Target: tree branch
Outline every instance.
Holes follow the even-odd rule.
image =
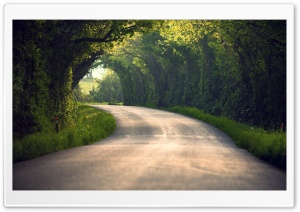
[[[115,40],[113,39],[108,39],[111,35],[114,30],[115,29],[110,29],[103,38],[81,38],[74,40],[70,41],[76,44],[78,43],[87,42],[110,42]]]
[[[104,52],[103,50],[99,50],[99,51],[92,54],[91,57],[86,59],[80,64],[76,67],[74,69],[73,74],[72,89],[72,91],[75,87],[83,77],[87,74],[90,67],[96,59],[100,57],[100,56],[104,54]]]
[[[122,51],[129,55],[133,57],[136,57],[142,59],[144,62],[145,60],[146,59],[136,54],[129,52],[125,49],[122,49]]]
[[[138,28],[137,27],[136,25],[135,25],[134,25],[127,27],[123,28],[120,32],[120,35],[109,39],[109,38],[112,34],[114,31],[114,27],[107,32],[104,36],[103,38],[90,38],[86,37],[77,39],[76,40],[72,40],[71,42],[77,44],[77,43],[88,42],[99,42],[99,43],[103,42],[108,42],[117,41],[120,37],[121,36],[125,35]]]
[[[264,32],[262,27],[253,22],[250,22],[246,23],[250,26],[251,26],[257,29],[256,33],[262,38],[269,38],[272,43],[276,43],[282,45],[282,46],[286,46],[286,43],[283,42],[273,37],[270,33],[266,32]]]

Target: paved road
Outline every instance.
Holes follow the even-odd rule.
[[[86,146],[78,147],[50,154],[36,159],[14,164],[13,169],[13,190],[19,190],[152,190],[286,190],[286,173],[257,159],[244,150],[237,147],[228,136],[210,125],[188,117],[168,112],[138,107],[112,106],[95,106],[101,109],[112,113],[117,121],[117,128],[113,135],[102,141]]]

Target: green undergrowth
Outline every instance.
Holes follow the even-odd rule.
[[[224,117],[218,117],[205,113],[198,109],[186,107],[174,106],[166,110],[182,114],[201,120],[210,124],[218,128],[232,138],[236,145],[248,151],[259,158],[269,162],[270,163],[286,170],[286,133],[279,131],[273,131],[269,132],[262,129],[243,124],[237,122]]]
[[[116,126],[116,122],[111,114],[104,112],[90,106],[84,105],[80,105],[77,110],[77,117],[76,124],[72,126],[63,129],[57,133],[55,132],[49,133],[42,133],[42,132],[29,135],[20,140],[13,140],[13,161],[16,162],[30,159],[34,158],[50,153],[74,147],[78,146],[87,145],[105,138],[112,134]]]

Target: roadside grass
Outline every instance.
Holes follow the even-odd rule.
[[[94,102],[90,101],[88,102],[81,102],[81,104],[86,105],[115,105],[122,106],[124,105],[123,102]]]
[[[178,113],[192,117],[201,120],[210,124],[218,128],[222,131],[226,133],[238,146],[246,150],[259,158],[264,160],[283,169],[286,169],[286,133],[279,131],[271,131],[269,132],[259,128],[252,127],[248,125],[239,123],[224,117],[218,117],[205,113],[199,109],[186,107],[175,106],[165,110]]]
[[[20,140],[13,140],[13,162],[17,162],[34,158],[50,153],[74,147],[78,146],[87,145],[105,138],[112,134],[116,126],[116,122],[111,114],[104,112],[90,106],[84,105],[78,106],[77,115],[77,120],[75,125],[67,128],[65,128],[58,132],[46,133],[41,132],[29,135]]]

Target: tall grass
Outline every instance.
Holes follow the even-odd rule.
[[[268,132],[262,129],[253,127],[245,124],[242,124],[224,117],[218,117],[207,114],[200,110],[199,109],[186,107],[175,106],[168,109],[167,110],[185,115],[201,120],[210,124],[218,128],[222,131],[226,133],[238,146],[247,150],[251,153],[259,158],[269,162],[281,168],[286,169],[286,132],[276,131]]]
[[[53,152],[65,149],[83,145],[87,145],[92,143],[103,139],[112,134],[116,126],[115,120],[112,115],[89,106],[83,105],[78,107],[76,124],[67,128],[63,129],[57,133],[53,131],[52,133],[37,133],[29,135],[20,140],[13,140],[13,161],[16,162],[30,159],[34,158]]]

